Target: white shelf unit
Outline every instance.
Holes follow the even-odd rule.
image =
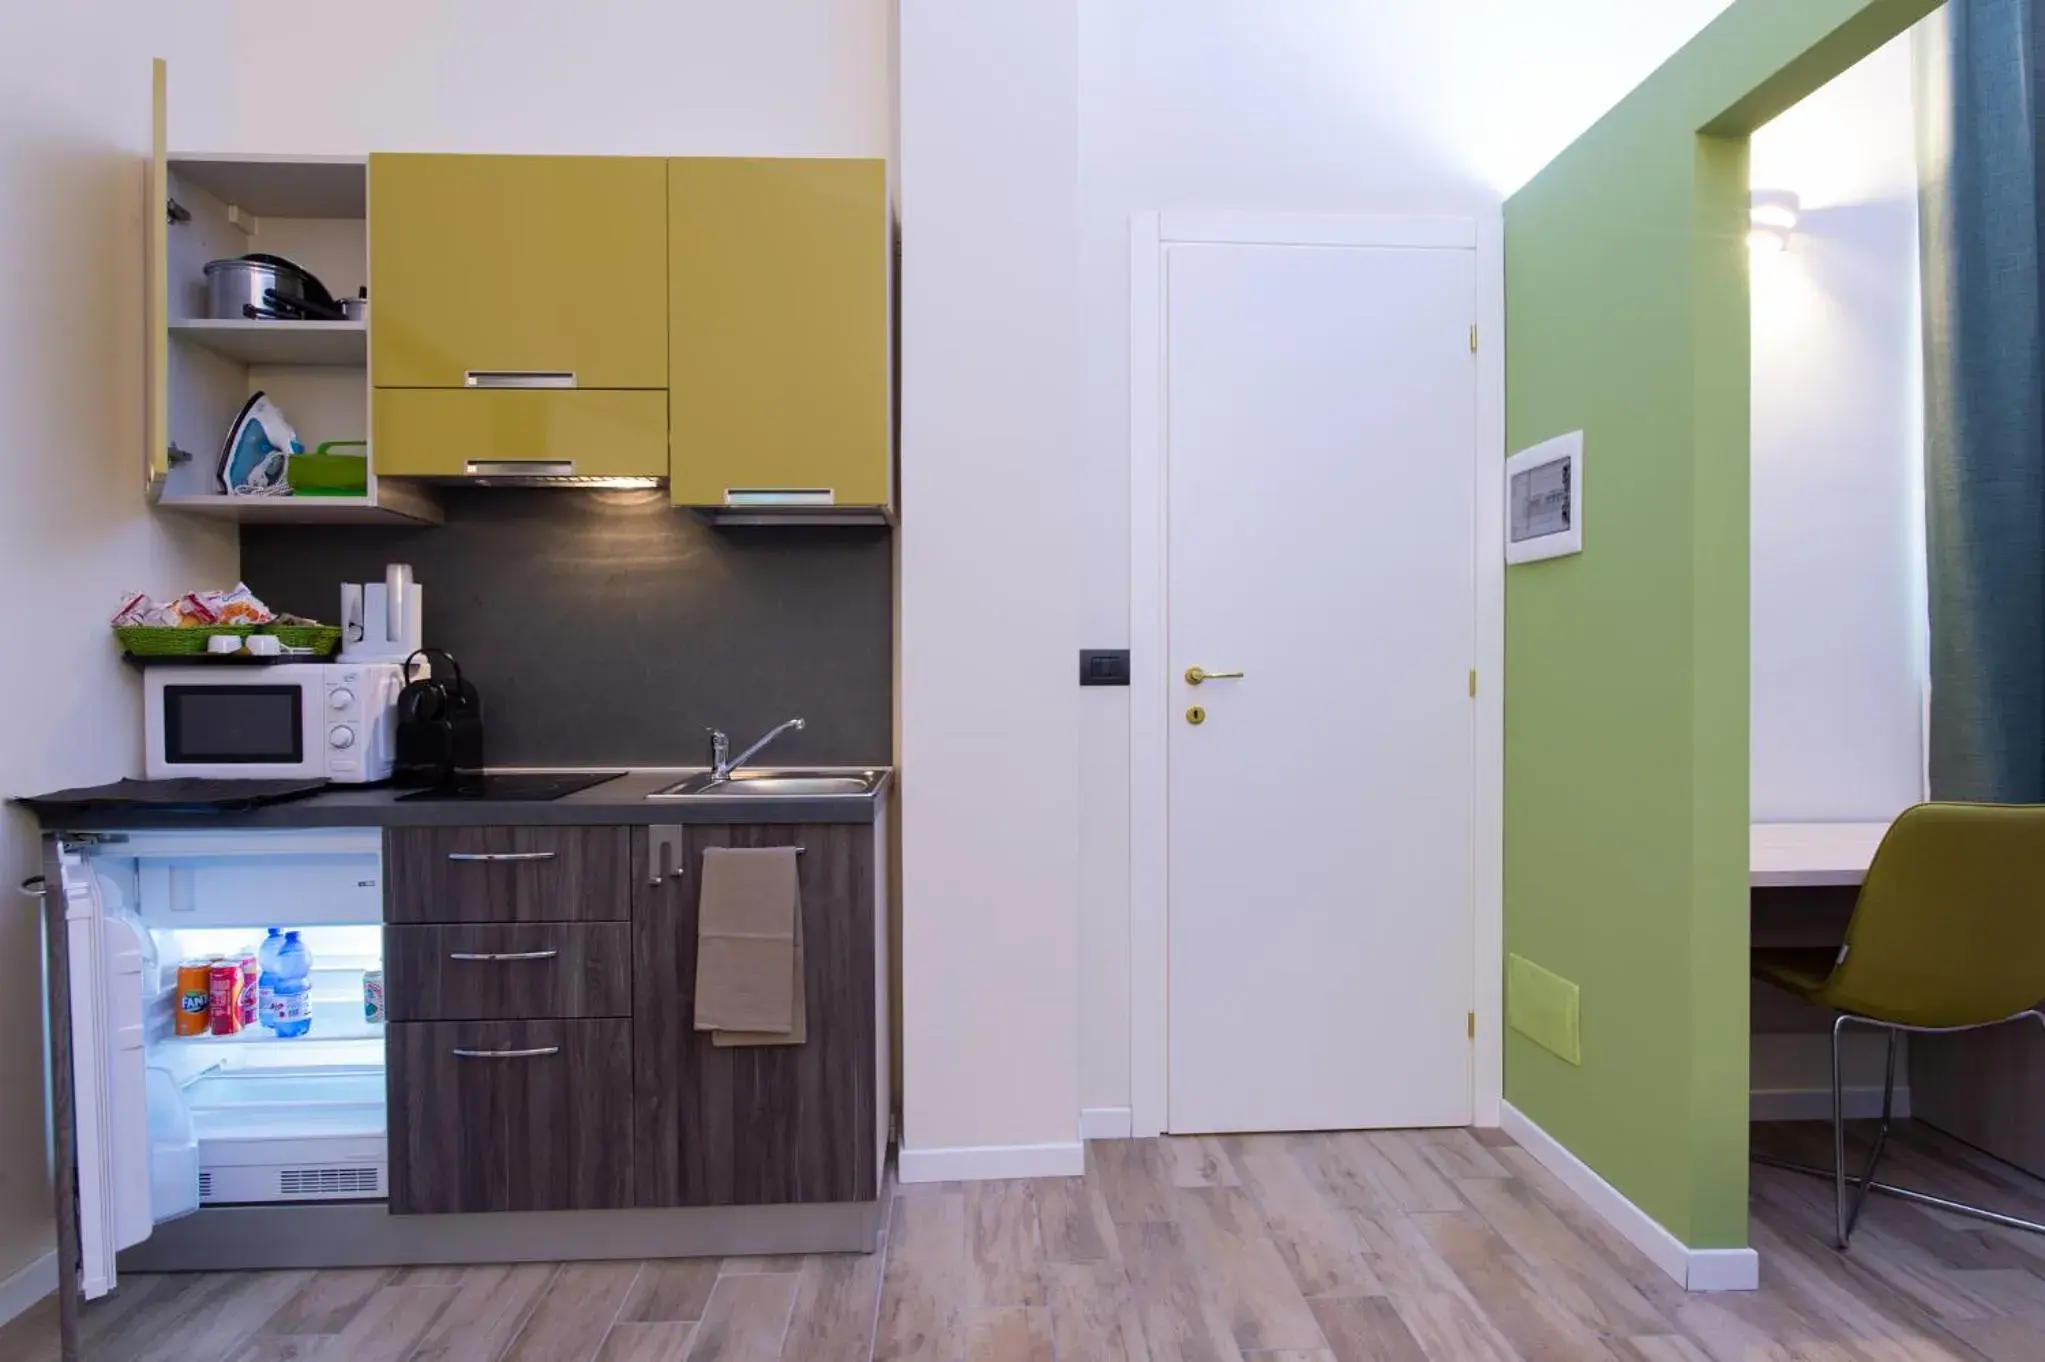
[[[171,321],[171,334],[243,364],[365,367],[367,363],[367,324],[362,322],[186,318]]]
[[[367,284],[367,158],[251,156],[179,152],[166,158],[168,197],[178,210],[167,227],[166,278],[168,424],[173,462],[156,503],[165,510],[244,522],[331,523],[438,523],[443,517],[436,497],[425,485],[377,479],[372,448],[366,492],[354,497],[228,495],[216,481],[220,454],[229,429],[249,397],[261,390],[284,412],[308,452],[326,441],[366,441],[370,427],[369,323],[210,318],[207,314],[204,268],[209,261],[254,253],[282,256],[313,272],[336,298],[352,297]]]
[[[246,523],[351,524],[388,524],[394,522],[441,523],[444,513],[440,504],[429,492],[406,480],[375,480],[376,497],[326,497],[304,496],[274,497],[231,496],[219,493],[165,494],[157,504],[164,509]]]

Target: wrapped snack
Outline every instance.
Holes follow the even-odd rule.
[[[125,598],[110,622],[113,627],[143,626],[154,622],[152,617],[163,609],[143,593],[133,593]]]
[[[114,628],[137,626],[154,627],[176,626],[180,621],[174,607],[155,602],[145,594],[135,593],[125,599],[111,622]]]
[[[181,627],[198,627],[219,623],[217,612],[204,598],[204,593],[189,593],[178,598],[171,607],[176,617],[175,623]]]
[[[242,582],[229,591],[218,593],[206,593],[209,605],[213,608],[218,623],[228,625],[260,625],[272,622],[273,614],[265,604]]]

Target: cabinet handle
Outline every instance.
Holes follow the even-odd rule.
[[[558,950],[547,949],[531,951],[490,953],[476,952],[451,952],[448,958],[454,961],[497,962],[514,962],[552,959],[558,956]]]
[[[553,860],[557,854],[552,851],[530,851],[524,852],[490,853],[447,853],[447,859],[452,862],[473,863],[526,862]]]
[[[464,376],[465,387],[484,389],[572,389],[578,386],[575,371],[467,370]]]
[[[830,507],[836,505],[834,488],[780,488],[734,487],[725,489],[724,506],[737,508]]]
[[[467,1059],[520,1059],[551,1056],[560,1053],[558,1045],[525,1049],[484,1050],[453,1048],[451,1052],[455,1057]]]
[[[576,464],[571,460],[469,460],[464,463],[464,476],[482,478],[567,478],[576,476]]]

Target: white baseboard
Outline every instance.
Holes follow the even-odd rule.
[[[1682,1287],[1697,1292],[1742,1291],[1758,1289],[1758,1256],[1753,1249],[1691,1249],[1509,1102],[1501,1107],[1501,1128],[1588,1205],[1600,1217]]]
[[[936,1148],[902,1148],[898,1155],[898,1180],[904,1184],[915,1183],[1083,1176],[1085,1169],[1084,1144],[1076,1141],[1028,1145]]]
[[[0,1283],[0,1326],[3,1326],[55,1291],[57,1286],[56,1256],[54,1252],[48,1252],[33,1260]]]
[[[1830,1121],[1832,1117],[1830,1088],[1776,1088],[1753,1090],[1750,1094],[1750,1120],[1757,1122],[1797,1121]],[[1881,1086],[1847,1086],[1844,1095],[1845,1114],[1850,1119],[1875,1119],[1881,1116],[1882,1092]],[[1893,1112],[1895,1119],[1907,1119],[1911,1114],[1910,1088],[1900,1083],[1895,1092]]]
[[[1081,1111],[1080,1132],[1082,1141],[1127,1139],[1132,1137],[1132,1108],[1124,1107],[1087,1108]]]

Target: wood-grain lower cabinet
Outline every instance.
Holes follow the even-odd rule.
[[[875,896],[874,832],[869,825],[703,825],[682,829],[680,873],[666,873],[653,885],[645,830],[634,833],[633,1163],[637,1205],[651,1207],[869,1201],[878,1197]],[[792,1046],[720,1048],[693,1027],[700,858],[708,846],[797,846],[806,964],[807,1042]]]
[[[632,1026],[624,1019],[391,1023],[388,1028],[389,1102],[389,1209],[396,1214],[612,1209],[633,1205]]]

